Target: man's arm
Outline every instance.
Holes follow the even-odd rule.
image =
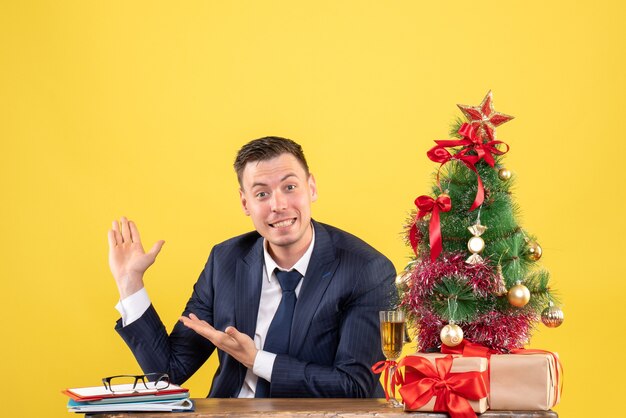
[[[216,347],[212,343],[181,323],[177,323],[169,336],[153,305],[137,320],[126,326],[122,326],[121,319],[116,323],[116,330],[128,345],[144,372],[165,372],[169,374],[173,383],[182,384],[206,361]],[[187,304],[184,312],[192,312],[209,323],[213,323],[213,288],[212,284],[213,256],[213,251],[204,269],[194,287],[192,295]]]
[[[154,307],[150,305],[148,309],[137,319],[125,326],[120,319],[116,325],[116,329],[130,348],[144,372],[165,372],[169,374],[172,381],[180,384],[187,380],[206,360],[215,348],[212,344],[184,326],[178,324],[169,336]],[[144,288],[143,277],[146,271],[154,262],[164,242],[159,240],[148,253],[144,251],[138,230],[134,223],[122,217],[119,223],[114,220],[112,229],[108,232],[110,269],[115,279],[121,299],[128,299]],[[195,312],[204,319],[212,323],[212,289],[211,280],[213,263],[211,256],[196,285],[187,306],[187,311]]]

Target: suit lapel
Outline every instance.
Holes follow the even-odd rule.
[[[237,260],[236,272],[235,303],[235,326],[239,331],[244,333],[254,339],[262,284],[263,254],[263,240],[260,236],[250,251],[245,257]]]
[[[293,356],[297,355],[301,348],[309,329],[313,316],[316,311],[320,301],[326,290],[339,263],[339,259],[335,259],[334,247],[326,229],[321,225],[316,222],[312,221],[315,231],[315,242],[309,265],[298,298],[294,314],[291,332],[289,353]]]

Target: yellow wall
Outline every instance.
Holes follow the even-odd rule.
[[[626,9],[621,1],[314,1],[238,1],[3,1],[0,7],[0,205],[1,349],[3,416],[65,417],[65,397],[58,392],[67,387],[97,384],[103,375],[140,371],[128,349],[114,331],[116,290],[108,269],[106,232],[114,218],[126,215],[137,221],[147,246],[162,238],[167,244],[146,278],[149,292],[166,325],[174,324],[213,244],[253,228],[238,206],[236,179],[230,166],[237,148],[252,138],[270,134],[292,137],[304,145],[321,194],[313,216],[362,236],[403,268],[409,254],[400,237],[401,225],[416,196],[429,191],[434,166],[424,155],[435,139],[446,139],[449,123],[460,114],[455,103],[478,104],[489,88],[494,91],[496,109],[517,116],[498,133],[512,147],[506,164],[519,177],[515,196],[523,212],[523,225],[538,236],[545,253],[543,261],[565,302],[566,323],[557,330],[538,329],[532,346],[559,351],[566,366],[565,394],[557,411],[565,417],[612,414],[626,368],[613,345],[623,342],[624,254],[624,128]],[[215,366],[214,359],[187,383],[194,397],[206,396]]]

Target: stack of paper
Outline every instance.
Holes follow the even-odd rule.
[[[130,384],[126,385],[113,385],[109,390],[102,386],[67,389],[62,392],[71,398],[68,404],[68,411],[81,413],[102,412],[138,411],[193,411],[193,403],[189,398],[188,390],[171,383],[168,388],[162,390],[148,389],[138,387],[134,388]]]

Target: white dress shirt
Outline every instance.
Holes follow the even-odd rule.
[[[264,257],[263,279],[254,340],[258,352],[252,369],[248,369],[238,398],[254,398],[258,376],[271,382],[271,376],[276,355],[262,350],[264,345],[268,330],[282,298],[282,289],[274,271],[278,269],[284,271],[297,270],[304,278],[309,264],[314,245],[315,237],[314,228],[311,241],[308,248],[301,258],[295,263],[291,269],[286,270],[279,267],[269,254],[267,247],[267,240],[263,242]],[[142,316],[152,303],[144,287],[135,293],[119,301],[116,307],[122,318],[122,326],[127,326]],[[294,291],[298,297],[303,280],[302,278]]]

